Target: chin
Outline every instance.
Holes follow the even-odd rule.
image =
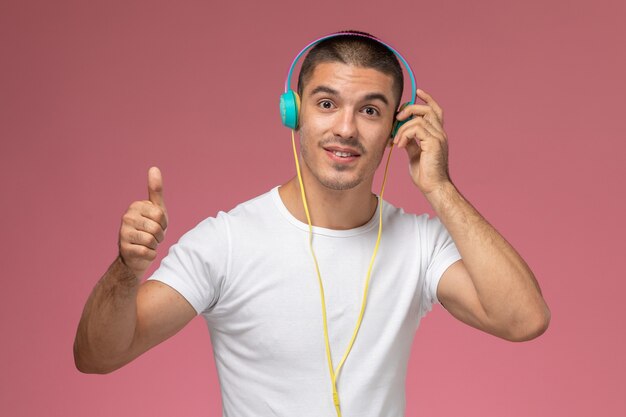
[[[353,183],[337,182],[333,182],[331,183],[325,183],[323,184],[325,187],[335,191],[344,191],[349,190],[355,188],[358,184]]]
[[[332,190],[339,191],[351,190],[357,187],[363,183],[363,178],[321,178],[317,177],[318,181],[325,187]]]

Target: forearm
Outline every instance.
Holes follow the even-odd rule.
[[[447,183],[425,196],[452,237],[461,255],[465,266],[470,276],[485,314],[493,326],[501,328],[503,332],[513,331],[528,332],[527,328],[540,328],[549,318],[549,312],[541,294],[539,286],[532,272],[526,263],[516,251],[484,218],[460,193],[452,183]]]
[[[128,352],[134,338],[137,314],[137,293],[139,286],[139,280],[118,256],[94,288],[85,306],[78,328],[74,345],[74,356],[77,368],[83,372],[96,373],[104,373],[109,372],[124,364],[125,353]]]

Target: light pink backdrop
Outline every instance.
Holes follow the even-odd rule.
[[[289,64],[299,49],[313,39],[336,30],[354,28],[372,32],[400,50],[414,67],[420,86],[433,94],[445,109],[452,177],[462,191],[523,255],[537,275],[553,313],[551,327],[543,337],[528,343],[513,345],[459,324],[439,307],[424,320],[415,340],[409,373],[407,416],[626,416],[624,228],[625,82],[626,9],[624,1],[404,1],[391,3],[359,1],[266,2],[208,1],[1,1],[0,6],[0,213],[2,283],[0,294],[0,413],[4,416],[221,416],[220,398],[208,334],[202,319],[196,319],[182,332],[123,369],[107,376],[86,376],[73,369],[72,350],[73,335],[87,294],[115,256],[119,219],[129,202],[146,197],[146,169],[154,163],[163,169],[171,225],[163,251],[200,220],[265,191],[293,175],[288,132],[279,122],[278,99]],[[387,199],[412,212],[431,211],[422,196],[410,185],[403,153],[394,154]]]

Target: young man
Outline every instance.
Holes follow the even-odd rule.
[[[530,340],[544,332],[551,316],[530,268],[502,236],[463,198],[448,176],[447,141],[441,108],[427,92],[416,91],[425,104],[411,104],[396,114],[402,91],[402,71],[392,51],[369,36],[348,34],[322,40],[312,49],[302,65],[298,90],[302,98],[298,125],[302,179],[310,214],[316,260],[310,254],[307,218],[297,177],[230,211],[205,220],[180,239],[148,282],[139,283],[167,229],[167,213],[162,194],[160,170],[151,167],[148,174],[149,200],[134,202],[123,217],[120,233],[120,254],[96,286],[87,301],[74,344],[76,365],[82,372],[107,373],[119,368],[177,332],[200,313],[209,325],[222,392],[224,414],[238,416],[279,415],[319,416],[335,414],[385,416],[404,416],[404,384],[411,343],[420,320],[438,300],[455,317],[478,329],[512,341]],[[407,214],[385,202],[381,206],[372,191],[373,176],[390,141],[408,152],[412,181],[433,207],[439,218]],[[371,282],[363,317],[359,322],[365,281],[376,242],[381,208],[384,228],[378,255],[371,271]],[[349,356],[345,356],[357,322],[362,323]],[[394,119],[408,121],[390,138]]]

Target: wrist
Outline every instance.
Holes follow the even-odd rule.
[[[458,193],[456,187],[451,180],[446,180],[441,182],[434,187],[430,190],[424,193],[424,195],[431,204],[436,203],[440,200],[454,193]]]
[[[138,273],[131,268],[125,261],[122,255],[118,253],[118,256],[115,260],[111,266],[111,268],[114,272],[114,275],[119,283],[124,284],[130,287],[136,286],[139,282],[142,273]]]
[[[462,198],[460,193],[454,184],[450,181],[445,181],[435,187],[429,192],[424,194],[426,198],[438,216],[441,216],[442,211],[447,207],[453,204],[461,198]]]

